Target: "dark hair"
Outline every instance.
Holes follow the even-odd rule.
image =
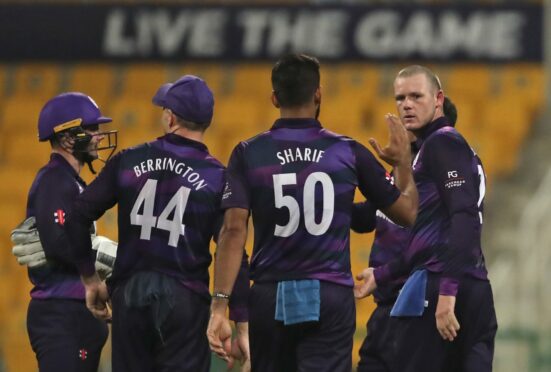
[[[444,98],[443,109],[444,115],[447,117],[451,124],[455,125],[458,116],[457,109],[454,103],[447,96]]]
[[[319,87],[320,83],[319,61],[315,58],[304,54],[291,54],[280,59],[273,68],[271,78],[273,91],[281,107],[295,107],[304,105],[310,101]]]

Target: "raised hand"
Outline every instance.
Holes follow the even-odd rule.
[[[389,131],[389,138],[388,143],[383,149],[375,139],[371,138],[369,142],[374,150],[381,159],[393,167],[401,165],[411,165],[411,155],[410,140],[406,129],[401,122],[399,118],[391,114],[386,114],[385,119],[388,125]]]

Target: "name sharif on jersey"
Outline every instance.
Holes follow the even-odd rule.
[[[301,148],[297,147],[293,149],[292,148],[286,149],[282,152],[281,151],[276,153],[277,158],[280,160],[280,164],[284,165],[291,162],[302,161],[307,161],[319,163],[319,162],[323,156],[324,152],[323,150],[307,148]]]
[[[146,173],[154,171],[169,170],[182,177],[192,184],[196,191],[199,190],[208,185],[203,178],[201,178],[200,174],[196,173],[192,167],[188,166],[181,162],[177,162],[175,159],[163,157],[165,158],[149,159],[141,162],[137,165],[133,167],[133,169],[137,178]]]

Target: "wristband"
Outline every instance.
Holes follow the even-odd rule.
[[[230,295],[226,294],[222,292],[215,292],[212,294],[212,298],[228,300],[230,299]]]

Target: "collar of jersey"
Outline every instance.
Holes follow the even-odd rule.
[[[425,140],[427,138],[433,133],[442,128],[448,126],[453,126],[445,116],[443,116],[439,118],[430,123],[423,128],[421,130],[418,136],[421,140]]]
[[[77,172],[61,154],[57,153],[51,153],[50,158],[50,162],[55,166],[61,167],[67,171],[76,179],[82,184],[86,185],[86,183],[82,179]]]
[[[295,129],[312,128],[321,128],[321,124],[318,120],[311,118],[280,118],[275,121],[272,129],[285,128]]]
[[[191,146],[204,151],[208,151],[207,147],[204,143],[187,138],[176,134],[169,133],[159,138],[162,139],[166,139],[168,142],[179,145],[184,145]]]

